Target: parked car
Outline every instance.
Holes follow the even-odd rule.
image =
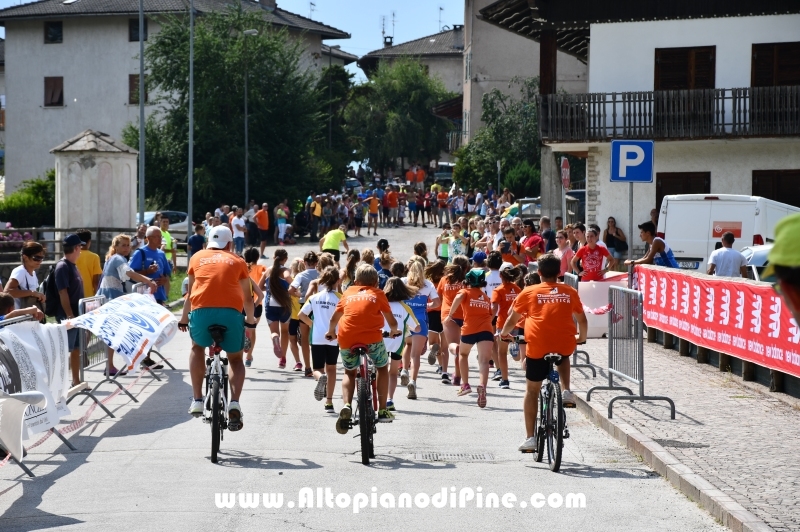
[[[162,213],[162,217],[166,216],[169,218],[170,224],[169,232],[176,238],[184,240],[188,237],[188,216],[186,212],[174,211],[158,211]],[[144,222],[148,225],[152,225],[157,211],[146,211],[144,214]],[[138,214],[136,219],[140,219]]]
[[[455,163],[449,162],[439,162],[435,171],[433,180],[434,184],[438,184],[444,187],[451,187],[453,183],[453,174]]]
[[[774,244],[765,244],[767,245],[753,246],[749,246],[740,250],[747,260],[748,274],[748,278],[758,281],[762,280],[761,276],[768,263],[768,255]]]
[[[363,188],[362,183],[358,179],[354,178],[347,178],[345,182],[345,188],[344,192],[348,194],[358,194],[362,192]]]

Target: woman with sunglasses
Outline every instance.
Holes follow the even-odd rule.
[[[616,226],[616,219],[610,216],[607,221],[607,228],[603,231],[602,240],[614,258],[619,260],[624,256],[627,249],[627,244],[626,237],[622,230]],[[625,249],[616,250],[617,248],[621,248],[624,247]],[[619,243],[625,244],[625,246],[620,245]]]
[[[33,241],[26,241],[23,246],[21,252],[22,264],[13,269],[5,289],[7,293],[15,298],[15,308],[19,309],[28,307],[34,304],[42,308],[45,300],[45,295],[36,291],[39,285],[37,271],[45,257],[44,247],[40,243]]]

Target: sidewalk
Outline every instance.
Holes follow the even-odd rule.
[[[800,407],[778,399],[764,387],[741,383],[741,378],[706,364],[698,364],[693,358],[680,356],[677,351],[664,349],[656,344],[645,344],[645,393],[649,395],[665,395],[674,400],[676,407],[676,420],[670,420],[668,404],[664,402],[614,402],[612,422],[630,425],[635,430],[657,442],[685,465],[777,531],[800,530],[800,460],[797,455],[800,438]],[[571,387],[583,397],[590,387],[607,384],[606,370],[598,371],[597,379],[586,379],[580,370],[574,370]],[[586,348],[594,364],[606,367],[608,340],[589,340]],[[590,405],[607,415],[608,400],[626,392],[597,391],[592,394]],[[633,387],[632,383],[624,384],[615,378],[615,384]]]

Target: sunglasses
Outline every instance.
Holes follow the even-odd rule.
[[[43,256],[35,256],[31,257],[28,257],[32,260],[37,262],[41,262],[43,261],[45,257]]]

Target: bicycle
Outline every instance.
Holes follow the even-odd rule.
[[[206,389],[203,417],[205,422],[210,424],[212,433],[211,458],[211,463],[217,463],[220,443],[225,438],[223,433],[228,427],[227,409],[228,405],[228,360],[226,356],[222,356],[222,344],[227,327],[218,325],[213,325],[208,328],[214,342],[209,349],[206,361],[206,373],[205,377]]]

